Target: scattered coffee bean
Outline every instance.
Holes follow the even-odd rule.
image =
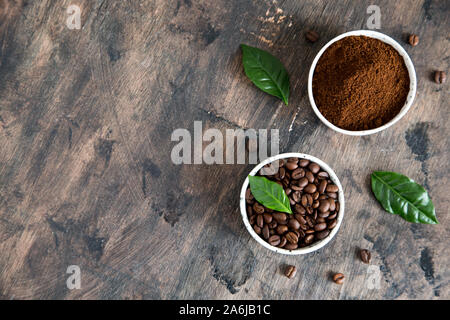
[[[415,46],[417,46],[419,42],[419,37],[417,35],[413,34],[411,34],[408,39],[409,44],[414,47]]]
[[[282,186],[288,196],[294,214],[292,215],[266,208],[256,201],[248,188],[245,195],[247,206],[247,215],[250,223],[257,234],[271,245],[288,250],[306,247],[329,236],[331,230],[337,226],[337,220],[339,209],[338,193],[339,189],[329,177],[328,173],[317,164],[306,159],[290,158],[281,162],[277,172],[272,172],[265,177]],[[273,167],[270,165],[263,168]]]
[[[305,36],[307,40],[313,43],[317,41],[319,38],[319,34],[316,32],[312,30],[310,30],[306,32]]]
[[[360,257],[362,261],[363,262],[367,264],[369,264],[371,259],[371,254],[369,250],[365,249],[361,249],[360,252]]]
[[[438,84],[442,84],[446,82],[446,73],[442,71],[436,71],[434,77],[435,82]]]
[[[333,275],[333,281],[337,284],[343,284],[344,280],[344,274],[340,273],[337,273]]]
[[[290,265],[286,267],[285,272],[285,276],[289,278],[290,279],[291,279],[296,275],[296,271],[297,271],[296,267],[292,265]]]

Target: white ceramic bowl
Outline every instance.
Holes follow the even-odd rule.
[[[330,128],[338,132],[349,135],[358,136],[373,134],[381,131],[391,126],[401,119],[407,112],[410,108],[416,95],[416,91],[417,81],[414,66],[409,56],[400,44],[390,37],[379,32],[364,30],[358,30],[345,33],[338,36],[330,41],[319,51],[312,64],[309,72],[308,83],[308,93],[310,102],[313,109],[316,114],[323,123]],[[364,36],[380,40],[392,46],[403,58],[409,74],[410,82],[410,89],[405,104],[398,114],[391,120],[387,123],[379,127],[369,130],[353,131],[340,128],[328,121],[320,112],[314,101],[312,86],[313,77],[316,65],[322,55],[331,44],[348,36]]]
[[[342,186],[338,178],[335,173],[326,163],[319,159],[310,155],[299,153],[284,153],[269,158],[263,161],[252,170],[249,175],[255,175],[262,168],[266,165],[276,160],[289,158],[291,157],[295,157],[312,161],[320,165],[322,169],[329,173],[330,178],[339,188],[338,195],[338,199],[340,203],[340,210],[337,219],[337,223],[336,227],[332,229],[330,233],[326,238],[316,242],[309,246],[292,250],[288,250],[272,246],[258,235],[250,224],[247,214],[246,207],[246,201],[245,196],[249,181],[248,176],[245,180],[242,187],[240,195],[240,209],[243,221],[248,231],[255,240],[264,247],[275,252],[288,255],[297,255],[309,253],[318,250],[327,244],[337,233],[343,220],[345,208],[344,194]]]

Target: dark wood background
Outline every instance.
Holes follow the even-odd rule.
[[[191,298],[260,299],[450,299],[449,210],[449,137],[448,86],[432,83],[432,71],[449,69],[449,1],[294,1],[250,0],[106,1],[38,1],[0,0],[0,297],[4,299],[186,299]],[[317,156],[332,166],[343,183],[346,199],[345,220],[335,239],[322,250],[306,256],[288,257],[272,253],[252,239],[243,225],[238,207],[240,186],[252,165],[173,165],[169,156],[175,143],[169,140],[175,128],[193,129],[194,120],[202,120],[204,129],[280,128],[280,152],[297,151]],[[345,31],[366,28],[368,5],[377,4],[381,9],[381,30],[403,44],[416,66],[419,93],[411,110],[397,125],[381,133],[366,137],[344,136],[326,128],[313,113],[307,98],[307,74],[314,56],[327,41]],[[432,226],[411,224],[382,210],[369,189],[369,174],[376,169],[402,172],[427,187],[433,199],[440,224]],[[256,89],[242,72],[240,42],[260,47],[280,57],[289,72],[291,80],[290,106]],[[368,289],[368,266],[360,262],[355,252],[361,247],[372,250],[372,264],[381,268],[381,288]],[[71,4],[80,5],[82,30],[68,30],[66,9]],[[81,290],[68,290],[66,285],[68,265],[81,266]],[[281,275],[285,264],[295,264],[300,271],[292,281]],[[314,45],[304,41],[305,30],[317,30],[322,38]],[[340,287],[329,280],[332,272],[345,273],[346,283]],[[420,35],[420,44],[413,48],[404,41],[410,32]]]

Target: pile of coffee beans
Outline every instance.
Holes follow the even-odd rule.
[[[281,185],[289,198],[293,214],[278,212],[265,207],[255,200],[249,187],[246,192],[247,213],[250,223],[257,234],[271,245],[277,247],[292,250],[308,246],[327,237],[332,229],[336,227],[340,206],[338,199],[339,188],[331,181],[328,173],[317,164],[306,159],[290,158],[279,160],[278,170],[271,170],[275,167],[271,164],[264,167],[259,174]],[[267,172],[273,173],[267,176]]]

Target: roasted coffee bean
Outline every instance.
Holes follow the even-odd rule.
[[[334,193],[338,192],[339,188],[335,185],[334,184],[330,184],[328,185],[327,185],[326,189],[327,193]]]
[[[337,216],[337,212],[333,213],[333,214],[328,216],[328,220],[331,220],[336,218]]]
[[[309,229],[304,232],[307,234],[314,234],[315,233],[314,229]]]
[[[292,205],[293,207],[296,203],[296,202],[291,196],[289,199],[291,207]]]
[[[265,213],[263,215],[264,222],[267,224],[270,224],[271,223],[273,218],[272,215],[273,214]]]
[[[261,228],[256,225],[254,225],[253,228],[254,230],[258,235],[261,234]]]
[[[300,224],[300,229],[304,231],[308,230],[309,227],[305,224]]]
[[[336,207],[335,211],[338,212],[339,212],[340,208],[340,203],[338,202],[336,202]]]
[[[323,213],[329,211],[330,209],[330,202],[327,200],[320,200],[320,204],[318,208],[319,212]]]
[[[275,246],[279,245],[281,240],[280,241],[280,236],[278,235],[271,235],[273,236],[269,237],[268,241],[270,245]]]
[[[371,259],[371,254],[369,250],[365,249],[361,249],[360,252],[360,257],[362,261],[363,262],[367,264],[369,264]]]
[[[312,216],[314,220],[317,220],[318,216],[318,214],[317,210],[314,210],[313,215]]]
[[[296,230],[300,228],[300,224],[298,220],[294,218],[291,218],[288,223],[288,226],[291,228]]]
[[[320,240],[324,239],[325,238],[329,235],[330,231],[328,230],[324,230],[322,231],[321,231],[317,233],[316,234],[316,238]]]
[[[313,239],[314,241],[314,235],[312,234],[308,234],[310,235],[306,235],[305,240],[304,240],[306,244],[308,244],[312,243]]]
[[[297,180],[304,177],[305,175],[305,170],[302,168],[299,168],[295,169],[292,173],[291,178],[295,180]]]
[[[285,189],[286,196],[287,194],[288,196],[292,193],[292,189],[290,188],[289,188]]]
[[[319,223],[315,225],[314,228],[315,231],[321,231],[326,229],[327,228],[327,224],[325,223]]]
[[[262,214],[264,211],[264,206],[263,206],[257,202],[255,202],[253,206],[253,208],[254,212],[258,214]]]
[[[312,184],[308,184],[304,189],[304,191],[310,194],[315,193],[317,189],[316,185]]]
[[[265,239],[267,240],[270,236],[270,231],[268,225],[264,225],[264,227],[262,229],[262,234],[264,238]]]
[[[297,270],[295,266],[291,265],[290,265],[286,267],[284,275],[290,279],[293,279],[291,278],[295,277],[296,273]]]
[[[323,200],[328,199],[328,196],[326,194],[322,194],[319,196],[319,200]]]
[[[285,221],[286,221],[287,217],[288,216],[284,213],[278,212],[276,212],[272,214],[273,218],[279,223]]]
[[[264,220],[262,215],[258,215],[256,221],[257,226],[261,228],[263,228],[264,224]]]
[[[252,194],[250,189],[248,188],[246,191],[245,199],[246,197],[246,202],[250,204],[253,204],[254,200],[254,198]]]
[[[284,166],[288,169],[292,171],[293,170],[297,169],[298,167],[298,166],[297,162],[286,162],[288,163]]]
[[[321,181],[318,188],[318,192],[321,194],[323,194],[325,192],[327,185],[327,181],[325,180],[321,180]]]
[[[413,46],[413,47],[418,45],[419,41],[419,37],[417,35],[413,34],[412,34],[408,37],[408,41],[411,46]]]
[[[300,179],[298,183],[298,186],[302,188],[306,187],[307,186],[309,182],[307,178],[305,177],[304,177]]]
[[[247,206],[247,213],[249,216],[253,215],[253,211],[252,206]]]
[[[300,158],[295,157],[291,157],[286,160],[289,162],[291,162],[298,163],[299,159]]]
[[[313,183],[315,178],[312,172],[308,171],[305,174],[305,176],[307,179],[309,183]]]
[[[330,176],[329,175],[328,173],[324,171],[320,171],[317,175],[318,178],[321,179],[326,179]]]
[[[318,199],[320,195],[318,191],[314,192],[312,196],[314,201],[318,200]]]
[[[337,220],[335,219],[332,220],[328,223],[327,228],[331,230],[331,229],[335,228],[337,224]]]
[[[297,221],[301,223],[299,224],[306,224],[306,221],[304,217],[300,214],[295,214],[294,216]]]
[[[277,223],[274,219],[270,224],[269,222],[269,228],[271,229],[275,229],[277,227]]]
[[[294,210],[296,213],[303,214],[303,216],[306,212],[305,208],[301,205],[300,204],[296,204],[294,208]]]
[[[310,161],[306,159],[301,159],[299,162],[299,166],[303,168],[307,167],[309,165]]]
[[[313,214],[313,209],[309,206],[307,206],[306,209],[306,213],[309,215]]]
[[[311,195],[310,194],[306,194],[307,202],[308,205],[311,206],[312,206],[313,203],[313,199]]]
[[[298,235],[293,232],[288,232],[285,236],[288,242],[294,244],[298,243]]]
[[[446,73],[442,71],[436,71],[434,75],[434,79],[437,84],[442,84],[446,82]]]
[[[291,188],[295,191],[302,191],[303,189],[303,187],[300,187],[296,185],[291,185]]]
[[[315,43],[319,38],[319,34],[316,32],[312,30],[310,30],[305,33],[305,35],[306,39],[312,43]]]
[[[278,247],[282,247],[281,248],[285,246],[287,242],[286,238],[283,236],[282,235],[281,240],[278,246]]]
[[[325,218],[329,217],[330,213],[330,211],[325,211],[327,212],[319,212],[318,215],[320,218]]]
[[[310,228],[313,228],[315,224],[315,222],[311,217],[307,216],[306,219],[307,223]]]
[[[281,180],[285,178],[285,172],[286,174],[285,168],[280,168],[278,173],[279,175],[279,177]]]
[[[308,203],[308,200],[305,194],[303,195],[302,195],[301,199],[301,203],[303,207],[307,207]]]
[[[285,244],[284,249],[290,250],[294,250],[298,248],[298,244],[296,243],[286,243],[286,246]]]
[[[320,203],[320,202],[316,200],[317,201],[313,201],[312,207],[313,209],[317,209],[319,207]]]
[[[301,200],[301,193],[298,191],[294,192],[292,195],[292,199],[297,203],[299,203]]]
[[[288,231],[288,226],[286,225],[279,225],[276,229],[277,234],[281,235]]]
[[[329,200],[328,198],[328,201],[330,205],[329,210],[331,211],[335,211],[336,207],[336,203],[335,200],[330,198]]]
[[[329,197],[335,199],[337,199],[337,193],[328,192],[327,195]]]
[[[320,166],[317,164],[313,162],[314,163],[310,163],[308,167],[310,171],[314,174],[317,174],[320,170]]]
[[[256,220],[256,215],[252,215],[249,219],[249,223],[252,225],[254,225]]]
[[[344,280],[344,274],[340,273],[337,273],[333,275],[333,281],[337,284],[343,284]]]
[[[326,222],[325,218],[321,217],[318,218],[314,220],[316,220],[316,223],[322,223]]]

